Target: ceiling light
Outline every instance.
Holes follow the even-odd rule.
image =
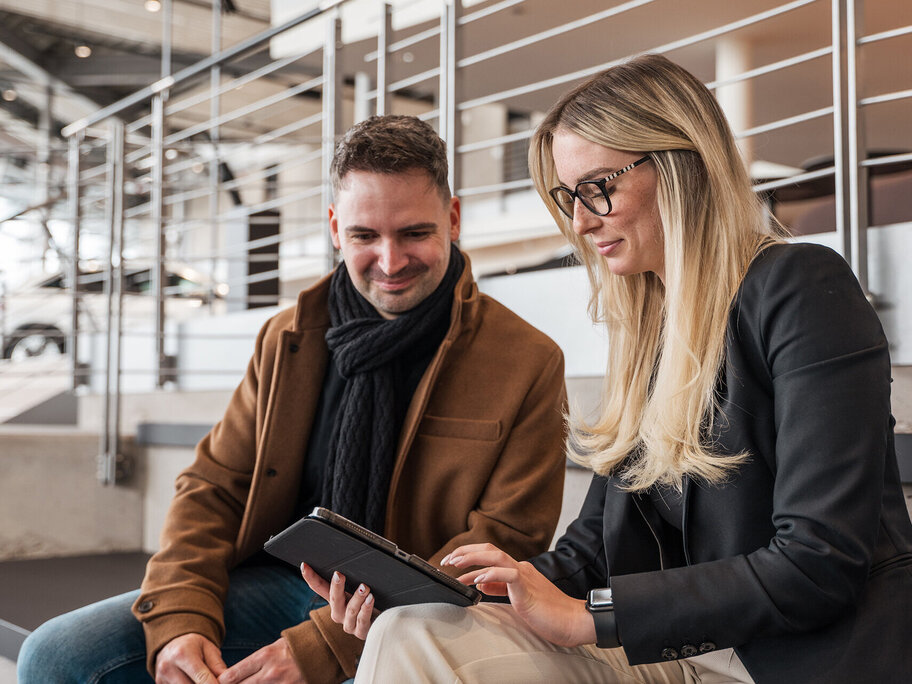
[[[164,152],[165,158],[169,160],[173,160],[177,158],[179,153],[176,149],[170,148]]]
[[[161,3],[160,0],[145,0],[144,7],[146,11],[153,13],[160,11],[161,7]]]
[[[2,90],[2,99],[8,102],[12,102],[16,100],[18,95],[15,89],[10,88]]]
[[[85,44],[81,44],[76,46],[74,51],[76,56],[79,58],[88,58],[92,53],[92,48]]]

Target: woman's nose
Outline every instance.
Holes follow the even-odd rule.
[[[575,199],[573,207],[572,228],[578,235],[583,236],[590,232],[601,224],[600,218],[583,205],[579,199]]]

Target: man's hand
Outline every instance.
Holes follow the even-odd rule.
[[[260,649],[230,668],[224,671],[218,679],[218,684],[237,684],[241,682],[245,684],[296,684],[305,682],[284,637],[280,637],[277,641]]]
[[[220,650],[215,644],[202,635],[191,633],[174,638],[159,652],[155,664],[155,684],[216,684],[218,678],[226,669]]]

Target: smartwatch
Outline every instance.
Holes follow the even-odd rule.
[[[613,596],[611,587],[593,589],[588,592],[586,603],[586,609],[592,616],[595,624],[596,634],[596,646],[600,648],[615,648],[620,646],[615,617]]]

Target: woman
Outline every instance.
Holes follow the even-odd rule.
[[[468,609],[428,604],[386,611],[373,626],[367,587],[347,602],[338,583],[318,587],[334,605],[334,618],[367,642],[356,681],[451,681],[912,682],[912,650],[904,642],[912,632],[912,529],[899,484],[890,411],[890,363],[883,331],[846,263],[832,251],[818,246],[785,244],[773,230],[749,183],[730,130],[714,98],[698,80],[663,57],[652,55],[611,68],[566,94],[549,112],[533,138],[529,162],[538,191],[587,267],[592,289],[590,313],[609,328],[610,354],[601,414],[592,425],[576,420],[569,455],[596,472],[579,516],[552,551],[521,563],[488,544],[456,548],[443,561],[487,594],[508,596],[510,605],[484,604]],[[321,584],[305,567],[305,579]]]

